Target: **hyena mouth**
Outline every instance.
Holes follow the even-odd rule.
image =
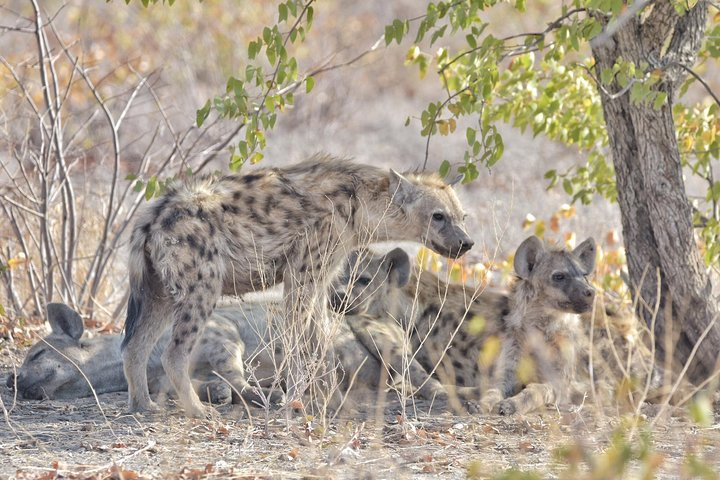
[[[559,306],[561,310],[565,311],[579,314],[589,312],[592,308],[592,303],[578,302],[574,302],[568,301],[566,302],[560,302]]]
[[[434,251],[442,256],[449,258],[459,258],[472,248],[472,244],[463,243],[458,247],[448,247],[440,245],[433,241],[430,241],[430,248]]]
[[[335,293],[334,295],[330,295],[328,301],[330,308],[335,312],[344,315],[355,315],[357,312],[357,308],[352,306],[353,305],[348,305],[347,299],[345,296]]]

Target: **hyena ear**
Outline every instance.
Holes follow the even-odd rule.
[[[408,254],[402,248],[395,248],[384,256],[383,263],[388,272],[388,280],[397,287],[402,288],[409,282],[411,265]]]
[[[464,174],[458,174],[454,179],[449,182],[448,183],[449,186],[453,186],[459,183],[464,178]]]
[[[545,251],[544,246],[541,240],[535,236],[529,236],[518,248],[514,257],[514,268],[516,273],[521,279],[528,279],[539,258]]]
[[[83,322],[79,314],[66,305],[61,303],[48,303],[47,308],[48,321],[54,334],[64,334],[78,341],[82,335],[84,329]]]
[[[401,174],[390,168],[389,194],[392,196],[392,202],[398,205],[402,205],[408,203],[412,200],[415,188],[414,184]]]
[[[573,255],[577,257],[580,262],[584,274],[587,275],[593,272],[594,270],[596,259],[596,244],[593,238],[589,237],[573,250]]]

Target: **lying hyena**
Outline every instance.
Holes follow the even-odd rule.
[[[281,302],[244,302],[239,305],[218,307],[209,318],[203,333],[191,354],[191,375],[195,390],[202,400],[215,404],[238,403],[243,400],[258,406],[272,405],[282,399],[277,372],[286,365],[281,342],[272,326],[282,307]],[[65,304],[49,304],[47,309],[51,333],[31,347],[16,375],[10,374],[6,383],[9,388],[16,388],[19,396],[26,399],[67,399],[128,390],[122,364],[120,335],[102,335],[83,339],[84,325],[79,315]],[[375,398],[382,379],[382,366],[356,337],[350,327],[351,323],[339,322],[337,332],[333,335],[335,351],[344,375],[339,386],[348,406],[364,399]],[[162,336],[149,358],[147,375],[151,393],[165,393],[169,386],[161,362],[161,353],[171,338],[169,329]],[[438,394],[430,389],[420,390],[417,395],[432,400]],[[331,398],[338,406],[342,397]]]
[[[502,348],[494,370],[493,387],[483,394],[481,402],[484,409],[503,414],[524,413],[547,404],[561,404],[570,402],[573,393],[584,392],[587,384],[579,384],[577,347],[583,335],[579,314],[591,312],[596,292],[586,278],[595,270],[596,248],[593,238],[588,238],[572,251],[547,247],[537,237],[531,236],[522,243],[515,253],[514,268],[517,278],[511,287],[508,312],[503,318]]]
[[[564,399],[562,395],[547,394],[534,403],[526,398],[537,399],[535,392],[546,392],[547,382],[562,386],[575,382],[573,341],[563,339],[577,339],[583,334],[577,315],[593,308],[594,291],[585,277],[594,270],[595,252],[594,240],[588,239],[573,251],[546,249],[536,237],[530,237],[517,249],[514,266],[517,278],[509,294],[487,289],[479,292],[462,285],[448,285],[432,273],[424,271],[413,277],[404,289],[393,288],[389,285],[364,288],[364,282],[347,282],[351,272],[375,271],[389,268],[381,256],[360,255],[355,264],[349,263],[336,288],[340,299],[352,308],[376,316],[388,315],[401,321],[410,335],[415,359],[429,372],[434,372],[440,382],[463,399],[474,402],[481,398],[484,406],[502,413],[511,413],[509,405],[525,411],[546,403]],[[537,366],[535,378],[527,375],[530,364]],[[523,386],[528,386],[519,397],[506,398],[519,392]],[[519,365],[524,376],[521,383],[516,372]],[[499,359],[492,352],[500,347]]]
[[[275,355],[267,350],[272,347],[267,332],[267,304],[245,303],[241,306],[218,307],[209,319],[205,329],[191,356],[193,386],[202,400],[218,404],[241,401],[238,392],[246,401],[257,404],[281,401],[282,393],[277,386],[274,366],[276,362]],[[18,394],[24,399],[64,399],[91,396],[93,391],[97,394],[127,390],[127,383],[124,375],[121,348],[122,337],[118,335],[101,335],[90,338],[82,338],[84,327],[81,317],[66,304],[50,303],[47,308],[51,333],[31,347],[16,375],[10,375],[7,380],[7,387],[17,388]],[[170,332],[166,330],[152,351],[147,366],[147,380],[152,393],[166,392],[169,386],[161,362],[162,351],[170,340]],[[246,365],[251,367],[256,382],[251,385],[246,378]],[[212,372],[220,374],[231,386]]]
[[[288,329],[294,329],[298,345],[305,357],[321,356],[304,350],[311,348],[321,349],[326,346],[315,338],[324,327],[313,327],[313,321],[322,321],[329,278],[338,269],[351,249],[366,242],[389,240],[418,240],[440,254],[453,257],[464,254],[474,245],[462,226],[464,214],[453,189],[434,175],[424,174],[403,176],[395,172],[333,158],[316,158],[290,167],[261,169],[251,173],[202,178],[184,186],[172,187],[142,213],[132,233],[129,274],[131,288],[123,347],[124,368],[129,388],[129,407],[131,411],[155,409],[147,388],[146,367],[152,346],[168,324],[173,323],[172,339],[162,356],[162,363],[185,411],[192,416],[202,415],[204,410],[191,386],[188,374],[189,353],[221,294],[239,295],[283,282]]]
[[[399,247],[384,255],[373,255],[368,249],[358,250],[351,253],[340,276],[334,283],[334,290],[330,296],[330,304],[334,311],[344,313],[344,322],[351,329],[355,338],[364,348],[356,353],[346,351],[345,355],[360,355],[351,360],[340,357],[340,363],[344,365],[358,365],[368,352],[372,354],[375,361],[366,361],[369,367],[360,373],[365,373],[360,383],[367,385],[378,385],[380,379],[377,364],[386,371],[393,384],[402,386],[401,381],[405,380],[410,392],[424,398],[437,401],[442,405],[448,402],[448,393],[440,382],[428,374],[426,369],[414,358],[407,354],[409,344],[405,340],[404,325],[389,319],[386,311],[380,315],[370,307],[373,295],[381,291],[393,296],[409,283],[412,266],[407,253]],[[361,256],[366,256],[371,261],[361,269],[353,268],[366,260]],[[352,290],[356,295],[347,290]]]
[[[455,408],[460,406],[454,402],[458,397],[476,399],[479,386],[489,385],[489,366],[478,362],[482,356],[486,339],[500,337],[500,317],[507,313],[508,299],[504,293],[489,289],[481,291],[459,284],[448,284],[429,272],[412,273],[402,289],[390,282],[382,282],[383,277],[391,274],[396,269],[411,269],[409,256],[399,248],[385,256],[375,254],[364,248],[350,256],[344,269],[335,282],[334,309],[357,314],[362,312],[373,321],[359,322],[353,327],[356,332],[363,330],[371,332],[373,323],[380,324],[384,322],[393,327],[392,334],[357,336],[369,350],[395,351],[394,363],[403,365],[402,359],[416,371],[413,375],[416,381],[422,380],[429,389],[444,398],[450,397]],[[404,347],[409,341],[409,349]]]

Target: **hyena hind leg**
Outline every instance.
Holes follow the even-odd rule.
[[[145,300],[136,311],[137,316],[133,321],[127,323],[132,325],[130,331],[126,325],[126,339],[123,343],[122,353],[124,373],[128,384],[129,402],[129,412],[159,411],[157,404],[151,400],[148,384],[147,373],[147,367],[150,356],[158,340],[170,322],[171,317],[168,305],[160,301],[151,301]]]
[[[199,295],[190,300],[179,302],[176,306],[171,338],[161,358],[164,369],[174,389],[183,408],[189,416],[198,417],[205,417],[205,410],[192,384],[190,377],[191,353],[202,332],[205,324],[214,309],[219,293],[219,282],[216,289],[208,289],[203,295]]]

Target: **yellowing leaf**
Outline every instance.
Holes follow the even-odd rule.
[[[555,214],[553,214],[550,219],[550,229],[554,232],[558,232],[560,228],[559,215]]]
[[[21,253],[17,255],[19,256],[9,259],[7,265],[9,269],[12,269],[24,264],[27,263],[27,259],[24,254],[25,253]]]
[[[529,356],[523,355],[518,362],[517,371],[518,380],[524,384],[531,383],[535,376],[535,363]]]
[[[566,246],[571,249],[575,248],[576,244],[576,236],[575,232],[569,232],[564,235],[564,241]]]
[[[576,214],[576,207],[568,204],[562,204],[558,211],[561,215],[562,217],[566,219],[571,218]]]
[[[468,323],[468,332],[472,335],[479,335],[485,330],[487,323],[486,319],[482,316],[477,315],[472,317]]]
[[[612,229],[607,233],[606,238],[606,242],[609,246],[613,246],[619,243],[620,240],[618,231],[616,229]]]
[[[479,355],[478,362],[480,366],[486,368],[491,366],[499,355],[501,348],[501,341],[499,337],[493,335],[486,340],[481,350]]]

